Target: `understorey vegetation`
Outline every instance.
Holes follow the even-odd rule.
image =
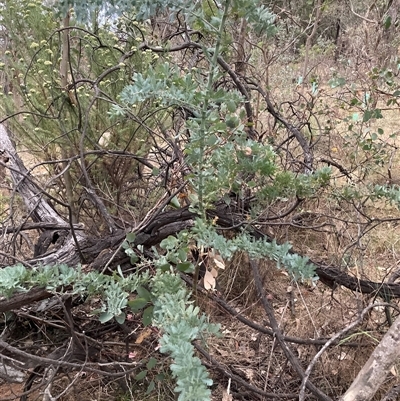
[[[400,392],[397,381],[399,272],[397,267],[399,247],[395,232],[400,216],[400,177],[396,177],[400,91],[398,49],[398,2],[303,2],[232,0],[221,1],[55,1],[6,1],[0,13],[2,25],[0,159],[0,286],[1,336],[0,400],[13,395],[21,400],[46,399],[124,399],[197,401],[246,399],[388,400]]]

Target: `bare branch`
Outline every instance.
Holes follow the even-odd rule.
[[[371,400],[374,395],[383,383],[391,368],[400,356],[400,315],[388,330],[363,367],[349,388],[339,401],[366,401]]]

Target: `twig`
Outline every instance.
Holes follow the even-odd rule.
[[[272,329],[277,340],[277,341],[285,354],[287,358],[300,377],[304,378],[305,374],[303,370],[299,361],[290,348],[289,348],[284,339],[275,316],[274,311],[272,307],[265,294],[257,264],[253,259],[250,259],[250,264],[253,271],[253,275],[257,290],[259,294],[261,302],[268,316],[270,323]],[[315,396],[319,399],[325,401],[332,401],[332,399],[325,394],[309,381],[307,381],[306,385]]]
[[[75,369],[91,372],[110,377],[115,378],[123,377],[128,374],[135,371],[145,365],[138,363],[123,362],[95,363],[88,363],[84,364],[52,359],[51,358],[41,357],[25,352],[8,344],[8,343],[0,339],[0,347],[5,349],[11,353],[19,356],[25,358],[26,361],[31,361],[34,363],[45,366],[55,365]],[[119,366],[122,368],[127,367],[129,368],[121,372],[112,373],[97,368],[105,368],[109,367],[114,369]]]
[[[195,348],[205,357],[207,361],[203,361],[203,364],[210,368],[215,368],[226,376],[230,378],[252,392],[267,398],[277,398],[294,399],[298,397],[297,393],[280,394],[278,393],[269,393],[262,390],[250,384],[239,376],[233,373],[227,368],[223,366],[213,358],[210,355],[205,349],[198,344],[194,343]],[[211,363],[206,362],[210,361]]]
[[[367,306],[361,313],[357,320],[347,326],[332,337],[327,342],[319,351],[314,357],[310,363],[306,370],[302,381],[301,388],[299,396],[299,401],[305,401],[305,389],[312,369],[321,355],[333,342],[341,337],[350,330],[362,322],[362,321],[369,310],[375,307],[382,306],[390,306],[390,304],[384,303],[374,303]]]
[[[183,188],[187,185],[187,181],[175,191],[167,197],[165,196],[168,194],[164,194],[163,196],[157,203],[146,215],[140,224],[131,230],[132,233],[137,233],[145,227],[151,224],[154,220],[163,210],[171,201],[174,197],[181,192]],[[104,267],[101,273],[104,273],[115,257],[122,248],[124,242],[121,243],[112,255]]]
[[[370,23],[377,24],[377,22],[373,20],[371,20],[361,15],[356,12],[355,13],[354,7],[351,0],[350,1],[350,9],[353,14],[358,17],[365,21]]]

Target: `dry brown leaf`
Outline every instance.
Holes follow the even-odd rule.
[[[223,270],[224,268],[225,270],[225,264],[221,256],[219,255],[215,255],[213,259],[215,264],[218,268]]]
[[[241,369],[245,374],[247,378],[250,382],[252,382],[254,378],[254,371],[251,369],[245,368],[247,369]]]
[[[137,344],[141,344],[145,339],[149,337],[152,331],[151,332],[151,328],[147,327],[139,334],[135,342]]]
[[[216,285],[216,283],[215,278],[210,271],[206,270],[206,272],[204,278],[204,287],[206,290],[210,290],[210,289],[214,290]]]

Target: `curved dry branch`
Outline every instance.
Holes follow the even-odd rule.
[[[228,369],[227,367],[223,366],[210,356],[206,350],[198,344],[196,342],[194,345],[197,350],[205,357],[204,365],[210,368],[216,369],[225,376],[232,379],[248,390],[253,393],[264,397],[268,399],[270,398],[275,399],[280,399],[282,398],[286,400],[293,399],[297,399],[298,395],[297,393],[282,394],[276,393],[271,393],[264,391],[257,387],[249,383],[238,375],[232,372],[235,369],[233,368]]]
[[[247,318],[235,308],[231,306],[221,297],[204,289],[205,287],[197,286],[198,290],[206,293],[209,298],[218,304],[220,308],[240,322],[260,333],[273,337],[274,335],[273,330],[257,323]],[[302,338],[284,335],[283,336],[284,340],[289,343],[305,345],[324,346],[329,341],[330,346],[356,347],[360,347],[360,342],[353,342],[343,341],[339,338],[333,340],[330,338]],[[194,284],[192,279],[186,275],[183,275],[182,277],[185,282],[187,282],[192,289]]]
[[[303,151],[305,171],[303,172],[308,173],[312,173],[314,169],[313,166],[314,160],[314,156],[309,144],[304,136],[298,128],[293,125],[288,121],[276,110],[271,101],[268,93],[265,91],[258,85],[250,81],[250,82],[254,87],[254,89],[260,93],[266,103],[268,112],[288,130],[296,139]]]
[[[389,304],[374,304],[369,305],[363,310],[355,321],[349,324],[343,329],[339,332],[332,336],[330,340],[321,348],[313,358],[306,370],[305,375],[303,378],[301,389],[299,397],[299,401],[305,401],[305,392],[306,384],[309,378],[312,369],[315,365],[318,359],[329,346],[336,340],[343,336],[349,331],[353,328],[360,324],[367,314],[371,309],[377,306],[386,306]]]
[[[260,299],[268,318],[275,337],[289,362],[297,373],[302,379],[305,377],[305,373],[299,361],[293,352],[286,343],[278,323],[275,317],[275,313],[273,308],[266,296],[257,264],[254,260],[250,259],[250,264],[253,272],[253,276]],[[305,384],[307,387],[318,399],[326,401],[331,401],[333,400],[320,390],[308,379]]]
[[[241,81],[239,76],[221,56],[217,56],[217,61],[223,70],[228,73],[235,85],[238,90],[242,95],[245,99],[244,106],[246,112],[247,122],[247,126],[248,134],[251,139],[257,139],[257,133],[254,128],[254,117],[251,102],[250,103],[251,98],[249,93],[245,86]],[[204,46],[203,46],[196,42],[188,41],[177,46],[169,48],[167,47],[156,47],[143,44],[140,48],[144,50],[148,49],[156,53],[163,53],[174,52],[182,50],[191,48],[196,49],[203,51],[205,50]]]
[[[15,147],[10,138],[11,134],[3,124],[0,124],[0,149],[7,154],[9,159],[7,163],[15,189],[21,196],[25,204],[28,213],[35,222],[48,222],[63,225],[68,223],[57,213],[55,209],[51,207],[49,203],[44,200],[42,195],[42,191],[39,186],[35,184],[24,164],[16,152]]]
[[[366,401],[371,400],[384,381],[388,373],[394,364],[400,358],[400,317],[398,317],[386,333],[365,364],[345,394],[338,401]]]
[[[196,215],[186,207],[181,209],[165,211],[154,215],[149,223],[136,232],[135,245],[143,245],[146,249],[158,244],[169,235],[174,235],[183,230],[191,227]],[[331,288],[343,286],[353,291],[380,296],[384,299],[400,298],[400,285],[393,283],[384,283],[358,279],[334,266],[329,266],[316,261],[311,261],[316,267],[316,273],[319,277],[320,281]],[[117,232],[102,239],[88,238],[80,235],[79,246],[84,258],[93,268],[100,270],[104,267],[112,256],[113,260],[109,267],[113,269],[118,265],[129,266],[129,260],[120,247],[128,231],[118,230]],[[266,238],[272,240],[266,234],[250,225],[239,216],[233,212],[232,208],[222,204],[213,209],[208,211],[209,217],[216,220],[221,228],[229,228],[237,231],[240,227],[246,227],[248,233],[256,239]],[[69,235],[60,247],[36,258],[28,260],[29,264],[50,264],[64,263],[75,267],[81,260],[74,240]],[[11,297],[8,307],[0,306],[0,311],[14,309]],[[25,305],[29,304],[29,298],[25,298]]]

